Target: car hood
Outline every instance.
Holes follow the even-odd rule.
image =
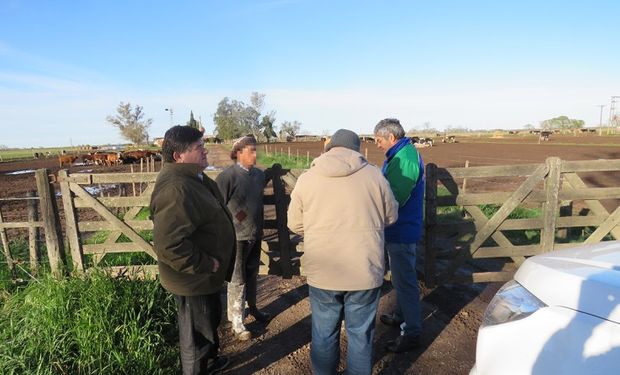
[[[620,324],[620,241],[611,241],[590,245],[584,245],[566,250],[562,250],[539,255],[526,260],[515,275],[515,279],[544,303],[550,306],[561,306],[615,322]]]

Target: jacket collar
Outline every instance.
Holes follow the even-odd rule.
[[[408,137],[403,137],[394,144],[386,153],[386,157],[387,161],[388,161],[394,157],[398,152],[399,151],[408,144],[410,143],[410,141]]]
[[[198,164],[188,163],[165,163],[161,171],[164,172],[186,177],[190,177],[192,178],[199,179],[198,175],[202,173],[202,168]]]

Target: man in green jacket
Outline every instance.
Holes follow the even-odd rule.
[[[181,359],[183,374],[211,374],[223,370],[229,363],[228,357],[218,356],[219,343],[217,331],[221,318],[221,307],[220,292],[225,280],[229,281],[232,274],[235,255],[235,232],[232,219],[215,182],[202,172],[209,165],[201,131],[185,126],[174,126],[166,132],[163,144],[163,155],[165,163],[157,178],[150,205],[154,226],[154,248],[158,258],[159,275],[162,286],[175,296],[177,302]]]

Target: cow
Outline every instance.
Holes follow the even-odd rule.
[[[542,141],[549,141],[550,135],[553,133],[550,131],[541,131],[539,137],[539,142]]]
[[[432,147],[434,142],[433,143],[433,139],[429,137],[427,138],[413,136],[415,137],[410,137],[410,141],[413,145],[414,147],[419,148]]]
[[[121,153],[117,152],[118,153],[110,153],[106,154],[106,165],[110,166],[115,165],[122,164]]]
[[[153,152],[148,150],[133,150],[129,151],[126,151],[122,153],[120,157],[122,161],[122,163],[127,164],[134,163],[139,161],[142,159],[146,159],[152,156],[153,156],[157,155]]]
[[[103,153],[97,152],[93,154],[91,154],[91,158],[92,162],[96,165],[103,165],[107,163],[107,153]]]
[[[66,164],[67,165],[69,166],[73,164],[78,157],[75,155],[59,155],[58,160],[59,158],[59,166],[61,167]]]

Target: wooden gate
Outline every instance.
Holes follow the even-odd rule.
[[[87,264],[99,265],[106,254],[144,252],[153,259],[148,264],[101,267],[115,275],[129,275],[133,277],[153,277],[158,271],[155,262],[157,258],[150,240],[153,222],[142,214],[149,203],[158,172],[136,173],[94,174],[76,173],[69,175],[66,170],[60,170],[58,178],[63,199],[66,233],[74,271],[85,272]],[[272,181],[273,193],[265,195],[265,205],[275,205],[275,218],[266,220],[264,228],[276,230],[263,244],[261,274],[274,273],[290,278],[299,268],[299,260],[293,253],[296,243],[291,243],[286,223],[286,210],[290,199],[288,195],[296,179],[290,171],[282,168],[277,164],[265,171],[268,182]],[[95,233],[99,235],[107,233],[105,240],[90,244],[88,240]],[[209,178],[215,179],[220,171],[208,171]],[[89,262],[85,262],[85,257],[89,257]]]
[[[620,176],[620,160],[564,161],[552,156],[544,164],[461,168],[439,168],[433,164],[427,165],[427,175],[425,216],[426,221],[424,263],[425,282],[431,286],[447,282],[475,282],[506,281],[511,279],[517,267],[529,256],[576,245],[567,234],[573,228],[597,228],[581,237],[584,243],[594,243],[607,238],[620,239],[620,208],[617,203],[620,198],[620,188],[617,180],[612,187],[588,187],[578,173],[613,172],[615,176]],[[489,181],[498,177],[525,178],[514,191],[473,192],[465,189],[466,182],[479,177]],[[509,216],[519,207],[534,210],[540,209],[540,214],[530,218],[517,218]],[[534,233],[534,241],[523,244],[510,238],[509,232]],[[576,203],[581,210],[576,216],[571,215]],[[611,213],[600,200],[616,200],[605,204],[611,207]],[[452,210],[450,215],[445,215],[448,209]]]

